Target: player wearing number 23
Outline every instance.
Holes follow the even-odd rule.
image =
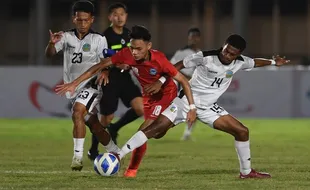
[[[72,20],[75,28],[66,32],[58,32],[54,33],[50,31],[50,40],[46,48],[45,53],[47,57],[51,57],[57,54],[58,52],[63,51],[63,80],[65,84],[69,83],[78,77],[92,66],[97,64],[104,58],[103,51],[108,47],[106,38],[95,32],[91,28],[94,18],[94,5],[89,1],[82,0],[74,3],[72,7]],[[66,93],[66,97],[72,102],[72,119],[74,124],[73,131],[74,153],[71,166],[72,170],[81,170],[83,167],[83,160],[84,140],[86,133],[85,126],[85,122],[87,123],[93,133],[104,146],[110,151],[116,150],[118,147],[114,144],[109,135],[103,128],[98,119],[96,107],[100,100],[101,96],[101,90],[89,79],[88,79],[75,88],[73,93]]]

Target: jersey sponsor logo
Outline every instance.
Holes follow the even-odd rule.
[[[219,73],[218,72],[210,70],[211,69],[207,68],[208,72],[215,74]]]
[[[74,53],[75,47],[71,45],[68,43],[67,44],[67,45],[65,49],[65,50],[70,54]]]
[[[73,46],[68,43],[67,46],[68,49],[75,49],[75,46]]]
[[[83,45],[82,50],[85,52],[89,52],[91,48],[91,45],[87,43]]]
[[[153,68],[151,68],[149,72],[151,76],[152,75],[156,75],[157,74],[157,70]]]
[[[226,78],[231,78],[233,75],[233,71],[229,70],[227,71],[226,72]]]

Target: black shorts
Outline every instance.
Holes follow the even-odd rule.
[[[102,90],[103,92],[102,97],[100,101],[100,114],[103,115],[108,115],[112,114],[116,111],[118,107],[118,102],[120,98],[126,107],[131,107],[130,103],[134,98],[138,97],[142,97],[142,95],[140,89],[133,81],[129,72],[125,71],[126,72],[121,73],[119,69],[113,67],[110,71],[109,78],[109,82],[106,86],[102,86]]]

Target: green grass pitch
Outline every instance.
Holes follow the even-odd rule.
[[[90,136],[88,130],[84,152],[84,167],[82,172],[72,172],[70,166],[73,153],[72,124],[70,120],[52,119],[0,119],[0,189],[110,189],[122,189],[126,190],[151,189],[188,189],[192,190],[201,189],[245,189],[249,190],[256,189],[286,189],[290,190],[301,189],[310,189],[310,120],[304,119],[244,119],[240,120],[250,129],[252,167],[260,171],[271,172],[272,179],[256,180],[238,180],[239,165],[234,147],[234,139],[228,135],[205,126],[199,122],[193,132],[194,141],[188,142],[179,141],[185,125],[180,125],[170,130],[166,136],[159,140],[150,140],[147,153],[139,171],[137,178],[133,179],[128,179],[121,177],[124,168],[119,172],[119,176],[111,177],[98,176],[93,170],[92,163],[88,160],[86,155],[90,144]],[[138,120],[123,128],[120,132],[119,144],[121,145],[133,135],[143,120]],[[130,155],[125,157],[125,164],[127,165]]]

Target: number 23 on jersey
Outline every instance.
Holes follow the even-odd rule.
[[[73,64],[80,63],[82,63],[82,59],[83,55],[82,53],[73,53],[73,55],[72,60],[71,60]]]

